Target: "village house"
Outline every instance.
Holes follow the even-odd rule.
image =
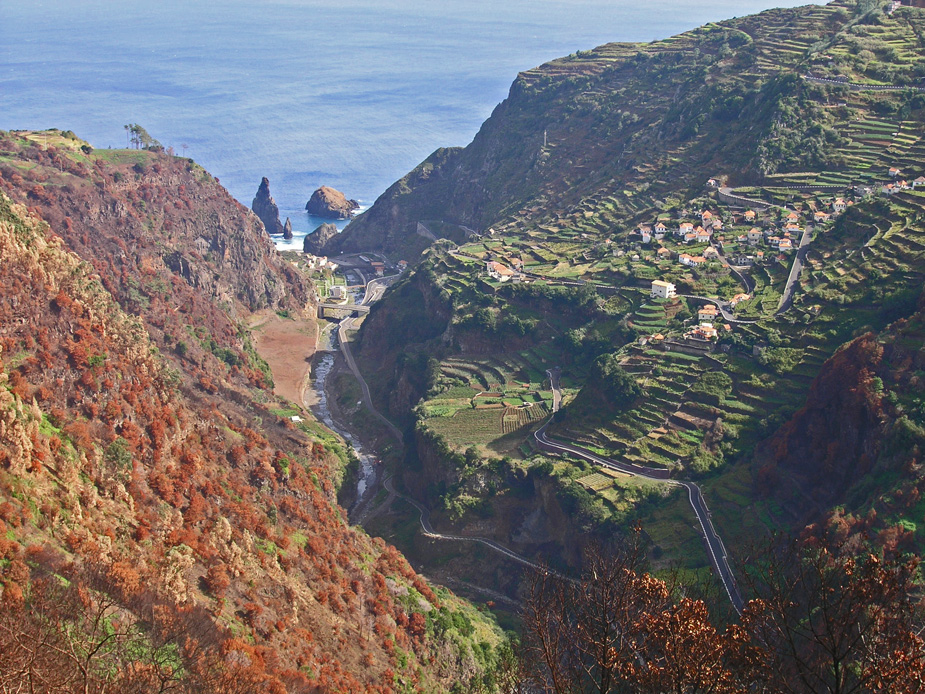
[[[695,235],[697,243],[708,243],[711,237],[711,233],[703,229],[698,227],[698,230]]]
[[[778,248],[781,251],[788,251],[793,249],[793,244],[790,238],[784,238],[779,241]]]
[[[763,234],[761,230],[753,226],[747,233],[747,240],[750,245],[755,245],[761,241],[763,237]]]
[[[719,252],[713,247],[711,246],[706,248],[703,252],[703,257],[707,259],[714,259],[719,257]]]
[[[735,295],[729,303],[731,307],[735,307],[739,303],[750,300],[750,294],[740,293]]]
[[[399,260],[397,264],[399,271],[402,272],[407,269],[408,265],[408,261],[404,260]]]
[[[756,217],[756,213],[752,210],[747,210],[744,214],[744,218],[746,222],[754,222],[754,221]]]
[[[695,242],[698,236],[692,232],[684,235],[683,240],[684,244],[689,244]]]
[[[657,252],[657,257],[660,259],[671,259],[671,252],[668,248],[660,247]]]
[[[881,193],[885,195],[890,196],[894,194],[900,189],[895,185],[891,183],[885,185],[881,187]]]
[[[787,223],[794,224],[798,223],[799,219],[799,215],[794,211],[790,211],[783,220]]]
[[[912,188],[915,189],[921,187],[925,187],[925,177],[921,176],[912,181]]]
[[[718,309],[712,304],[707,304],[698,309],[698,320],[702,322],[709,322],[711,325],[718,315]]]
[[[826,222],[829,218],[829,214],[822,211],[816,211],[814,214],[814,221],[817,223],[822,223]]]
[[[679,225],[677,233],[679,236],[683,236],[687,234],[693,233],[694,229],[693,224],[688,222],[684,222]]]
[[[898,177],[901,173],[900,169],[896,167],[890,167],[888,172],[890,177],[894,178]]]
[[[691,330],[691,336],[697,339],[708,340],[713,340],[717,338],[718,334],[716,329],[711,323],[703,323]]]
[[[649,244],[652,240],[652,234],[651,229],[647,228],[640,230],[641,242],[644,244]]]
[[[714,218],[713,222],[712,223],[712,228],[714,232],[716,231],[720,231],[723,229],[723,225],[722,221],[718,218]]]
[[[651,297],[654,298],[668,299],[676,296],[676,288],[674,284],[661,280],[653,280],[651,286]]]
[[[385,267],[384,263],[377,261],[371,262],[371,266],[376,276],[380,277],[384,276]]]
[[[486,261],[486,269],[490,277],[499,281],[504,282],[513,278],[515,274],[515,271],[501,263],[496,261]]]
[[[832,208],[834,212],[842,212],[846,210],[847,205],[844,199],[840,198],[836,198],[831,204]]]
[[[660,221],[655,224],[654,229],[656,235],[660,233],[663,235],[667,232],[667,227]]]
[[[710,224],[714,217],[711,211],[706,210],[701,212],[701,220],[704,225]]]
[[[701,265],[705,263],[707,259],[702,256],[692,256],[688,254],[684,253],[679,255],[679,262],[684,265],[692,267]]]

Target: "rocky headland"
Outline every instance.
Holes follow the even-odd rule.
[[[324,246],[340,232],[334,223],[326,223],[321,225],[313,232],[305,237],[303,247],[304,252],[316,255],[322,252]]]

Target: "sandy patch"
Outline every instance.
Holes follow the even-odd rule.
[[[254,342],[257,351],[270,367],[275,384],[274,393],[300,406],[304,406],[303,397],[310,373],[311,361],[317,347],[318,333],[317,320],[310,318],[299,319],[282,318],[274,313],[262,315],[259,320],[253,322]]]

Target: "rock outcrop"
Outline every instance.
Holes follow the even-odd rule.
[[[348,200],[343,193],[327,186],[322,186],[313,193],[305,208],[312,215],[325,218],[336,219],[348,219],[353,217],[355,210],[359,208],[359,203],[355,200]]]
[[[284,239],[289,240],[293,238],[293,234],[291,221],[289,217],[287,217],[284,227],[283,235]]]
[[[326,223],[321,225],[310,234],[305,237],[303,248],[304,252],[316,255],[322,252],[324,246],[340,232],[334,223]]]
[[[279,219],[279,209],[271,195],[269,189],[269,182],[267,178],[263,177],[255,197],[252,203],[252,210],[263,223],[268,234],[284,234],[284,228]]]

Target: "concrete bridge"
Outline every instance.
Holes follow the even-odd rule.
[[[325,311],[333,311],[348,312],[352,316],[369,313],[369,306],[358,304],[321,303],[318,303],[318,314],[319,318],[325,318]]]

